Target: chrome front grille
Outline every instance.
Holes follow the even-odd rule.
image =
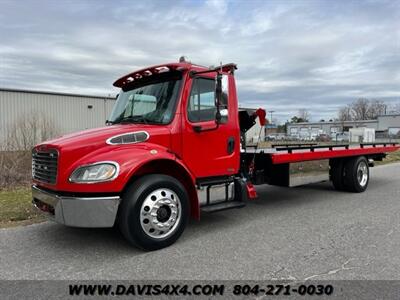
[[[54,149],[50,149],[45,151],[38,151],[34,150],[32,153],[32,175],[33,179],[46,183],[51,184],[56,184],[57,177],[58,161],[58,151]]]

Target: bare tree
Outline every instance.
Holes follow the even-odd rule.
[[[47,140],[56,136],[59,134],[59,130],[52,120],[43,115],[36,112],[31,113],[22,115],[9,127],[8,132],[6,139],[6,147],[8,150],[29,151],[33,148],[33,146],[43,141]]]
[[[369,113],[369,119],[376,119],[379,115],[383,115],[386,114],[387,108],[387,106],[383,101],[379,100],[372,100],[370,104]]]
[[[5,143],[0,143],[0,188],[5,187],[11,187],[28,183],[31,175],[31,150],[34,145],[58,135],[59,131],[51,119],[49,119],[38,113],[32,113],[23,115],[9,126],[7,135],[5,139]]]
[[[390,112],[394,114],[400,114],[400,103],[399,103],[392,105],[390,108]]]
[[[352,119],[355,120],[366,120],[368,119],[370,114],[369,109],[369,100],[365,98],[360,98],[351,104],[351,111]]]
[[[297,116],[298,118],[303,120],[303,122],[308,122],[310,118],[310,114],[309,114],[308,110],[307,110],[303,108],[301,109],[299,109]]]
[[[367,120],[376,119],[380,115],[386,114],[387,110],[387,106],[385,102],[380,100],[370,100],[366,98],[360,98],[349,105],[340,108],[338,114],[338,119],[343,122],[343,121],[358,120]]]
[[[344,121],[351,121],[352,119],[352,109],[350,105],[347,105],[339,109],[338,116],[338,120],[343,122]]]

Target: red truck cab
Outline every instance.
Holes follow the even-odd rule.
[[[249,198],[255,198],[255,192],[251,183],[265,183],[283,185],[284,180],[273,180],[274,174],[281,178],[287,176],[285,166],[290,163],[290,154],[300,155],[288,150],[281,154],[277,148],[270,153],[255,151],[246,151],[241,145],[241,135],[254,124],[255,115],[239,114],[234,75],[236,65],[230,64],[214,68],[206,68],[182,60],[178,63],[172,63],[155,66],[136,71],[119,78],[113,85],[121,89],[107,126],[67,135],[37,145],[32,151],[33,195],[33,204],[55,221],[69,226],[82,227],[111,227],[117,224],[127,240],[138,247],[148,250],[158,249],[174,243],[182,233],[189,218],[200,219],[200,211],[207,212],[243,207]],[[398,150],[398,145],[386,145],[381,148],[377,147],[362,159],[362,167],[358,173],[366,188],[369,176],[367,159],[384,158],[384,152]],[[339,175],[331,175],[340,181],[346,169],[345,162],[328,153],[323,158],[328,160]],[[358,159],[366,151],[357,152]],[[347,156],[345,151],[340,157]]]

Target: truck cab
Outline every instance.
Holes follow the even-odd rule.
[[[253,184],[270,184],[284,186],[291,186],[292,168],[304,169],[299,163],[324,159],[330,167],[329,175],[336,189],[362,193],[368,185],[370,162],[374,159],[383,159],[386,152],[398,150],[398,145],[334,145],[314,146],[296,145],[276,147],[272,149],[246,148],[244,134],[253,126],[258,116],[261,126],[265,125],[265,111],[261,108],[250,114],[239,109],[234,76],[236,64],[229,64],[210,68],[196,65],[182,59],[178,62],[149,67],[128,74],[115,81],[114,85],[120,89],[114,108],[104,127],[66,135],[37,145],[32,151],[33,205],[56,222],[75,227],[118,227],[130,243],[145,250],[156,250],[170,245],[178,239],[184,230],[189,218],[199,219],[201,214],[244,207],[248,201],[257,197]]]
[[[220,193],[234,195],[235,182],[240,166],[240,134],[237,97],[234,77],[235,65],[231,64],[212,69],[183,61],[146,68],[126,75],[115,81],[114,86],[121,88],[106,127],[66,135],[37,145],[33,150],[33,204],[58,222],[69,226],[84,227],[111,227],[118,223],[128,240],[142,248],[151,249],[166,245],[179,236],[189,217],[200,219],[200,199],[210,202],[210,193]],[[138,231],[146,236],[135,236]],[[151,191],[141,192],[145,187]],[[237,202],[244,200],[236,196]]]

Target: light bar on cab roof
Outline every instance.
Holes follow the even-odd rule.
[[[175,70],[180,71],[182,71],[186,69],[188,69],[181,64],[173,63],[171,64],[161,65],[148,68],[133,72],[122,77],[115,81],[113,85],[117,87],[121,87],[128,83],[130,83],[136,80],[139,80],[145,77],[148,77],[157,74],[159,74]]]

